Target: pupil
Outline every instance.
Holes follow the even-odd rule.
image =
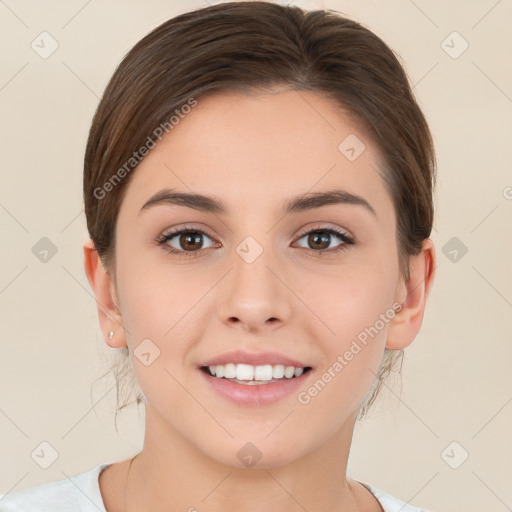
[[[202,235],[199,233],[195,233],[197,234],[186,234],[182,235],[181,240],[182,238],[182,247],[187,250],[191,250],[195,249],[194,244],[195,243],[199,245],[201,244],[201,239]],[[189,246],[192,245],[192,247]]]
[[[321,234],[315,233],[317,234],[311,234],[309,238],[310,238],[310,243],[314,246],[315,244],[319,244],[322,245],[322,242],[328,246],[329,244],[329,239],[330,235],[326,233]]]

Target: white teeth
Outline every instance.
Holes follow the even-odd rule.
[[[258,366],[254,367],[254,380],[262,380],[267,381],[271,380],[273,376],[273,372],[272,367],[271,365],[265,365],[263,366]]]
[[[238,364],[236,368],[236,379],[241,380],[253,380],[254,372],[254,366],[245,364]],[[224,365],[216,365],[216,376],[219,377],[219,370],[221,370],[221,378],[223,375]]]
[[[236,365],[232,363],[230,363],[225,365],[224,377],[227,378],[236,378],[237,370]]]
[[[264,365],[256,366],[245,364],[239,364],[229,363],[225,365],[217,365],[209,366],[210,373],[218,378],[234,379],[244,381],[254,381],[267,382],[273,379],[281,379],[284,377],[288,379],[301,376],[305,368],[280,365]]]
[[[273,378],[277,378],[275,379],[281,378],[284,376],[285,370],[285,366],[283,365],[277,365],[273,366]]]
[[[287,379],[291,378],[294,376],[295,368],[291,366],[287,367],[285,367],[285,369],[284,374]]]

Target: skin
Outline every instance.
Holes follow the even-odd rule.
[[[272,512],[286,511],[382,511],[376,499],[361,485],[345,475],[357,409],[377,374],[385,347],[398,350],[410,345],[421,327],[428,292],[434,279],[435,251],[431,239],[425,240],[421,253],[410,258],[410,279],[406,282],[399,272],[394,205],[379,172],[380,155],[374,144],[352,118],[319,93],[275,90],[255,95],[220,94],[198,99],[198,105],[146,156],[131,177],[118,216],[115,270],[106,273],[90,240],[84,244],[85,271],[97,299],[99,319],[107,344],[114,348],[128,346],[136,377],[147,400],[144,447],[135,459],[112,464],[100,476],[100,486],[108,512],[127,510],[188,510]],[[211,391],[196,366],[209,358],[234,349],[281,352],[313,366],[303,390],[312,385],[348,349],[356,336],[396,302],[403,304],[402,310],[306,405],[299,403],[295,392],[275,404],[256,407],[238,407]],[[377,215],[358,205],[336,204],[283,216],[278,211],[285,199],[339,187],[366,198]],[[229,214],[215,214],[177,205],[159,205],[139,213],[143,204],[163,187],[214,196],[228,206]],[[159,235],[184,225],[207,231],[192,257],[178,257],[155,242]],[[331,251],[344,242],[334,236],[318,249],[303,235],[322,226],[332,227],[357,239],[337,254]],[[349,134],[356,134],[367,149],[352,163],[337,148]],[[132,351],[147,337],[162,351],[149,367],[141,363]],[[248,236],[252,236],[264,250],[250,265],[234,250]],[[249,440],[263,455],[255,466],[247,469],[236,455]],[[186,252],[178,235],[166,244]]]

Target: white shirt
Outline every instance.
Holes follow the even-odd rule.
[[[0,512],[106,512],[99,486],[99,473],[112,463],[103,463],[88,471],[71,478],[47,483],[21,490],[13,491],[6,495],[0,495]],[[404,502],[368,484],[360,482],[376,497],[385,512],[428,512],[428,511],[408,505]]]

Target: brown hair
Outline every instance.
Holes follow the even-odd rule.
[[[222,3],[182,14],[163,23],[138,42],[123,59],[108,84],[93,119],[85,153],[83,191],[88,231],[105,268],[111,272],[114,268],[116,221],[127,183],[140,159],[133,157],[138,149],[148,145],[159,126],[169,127],[169,117],[206,93],[258,91],[280,86],[321,93],[355,116],[380,150],[384,165],[383,177],[394,203],[397,222],[397,243],[401,274],[408,279],[408,256],[418,253],[431,232],[434,213],[435,158],[433,144],[427,123],[414,97],[405,72],[396,54],[375,34],[360,24],[332,10],[307,11],[295,6],[283,6],[268,2],[253,1]],[[378,375],[359,412],[362,418],[375,399],[384,379],[403,355],[403,351],[386,349]]]

